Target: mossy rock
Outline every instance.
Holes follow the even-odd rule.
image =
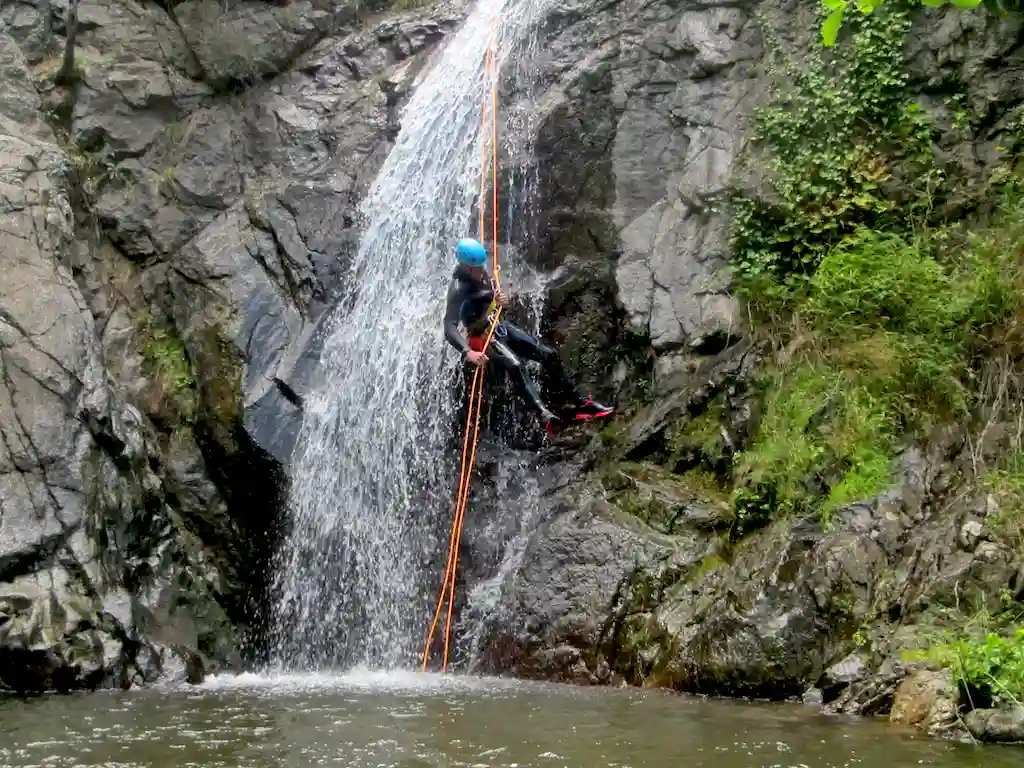
[[[610,500],[623,512],[644,522],[651,527],[664,533],[677,533],[684,529],[710,531],[729,527],[733,516],[726,492],[718,486],[712,475],[696,470],[679,476],[657,465],[646,463],[616,462],[605,466],[600,473],[601,486],[610,494]]]

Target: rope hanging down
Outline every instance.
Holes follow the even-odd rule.
[[[427,634],[422,660],[423,672],[427,670],[430,651],[446,596],[448,600],[444,637],[442,671],[447,672],[456,576],[463,520],[469,493],[470,478],[475,461],[484,385],[484,367],[477,366],[474,372],[468,398],[468,411],[461,458],[460,477],[449,543],[449,553],[444,576],[434,615]],[[491,210],[492,230],[492,262],[494,290],[500,290],[500,270],[498,262],[497,129],[497,63],[495,47],[492,42],[485,54],[484,65],[485,80],[490,80],[490,111],[486,99],[482,105],[481,124],[481,172],[479,214],[481,243],[486,243],[486,219],[487,145],[486,136],[489,121],[490,127],[492,206]],[[486,353],[501,313],[501,307],[497,307],[481,350]]]

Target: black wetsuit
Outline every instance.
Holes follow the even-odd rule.
[[[574,385],[564,370],[558,353],[515,325],[499,321],[487,351],[488,358],[496,362],[508,372],[521,396],[540,413],[548,410],[535,384],[527,374],[523,360],[538,361],[553,378],[561,396],[571,410],[581,402]],[[459,264],[454,271],[448,292],[444,328],[445,338],[464,355],[470,348],[468,341],[460,332],[458,326],[462,324],[470,336],[484,336],[489,328],[488,311],[494,296],[489,277],[475,278],[464,265]]]

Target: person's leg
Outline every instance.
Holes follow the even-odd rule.
[[[560,402],[564,404],[564,414],[573,419],[587,419],[609,415],[614,409],[594,401],[590,396],[583,397],[563,366],[560,356],[556,350],[542,343],[534,337],[516,326],[503,322],[504,340],[512,351],[524,358],[540,362],[546,372],[552,377]]]
[[[505,339],[498,339],[496,333],[487,350],[487,357],[505,370],[511,379],[517,391],[538,413],[542,421],[546,423],[553,415],[544,403],[536,386],[532,380],[527,374],[523,361],[506,343]]]
[[[505,332],[504,341],[511,350],[522,358],[540,363],[544,370],[552,379],[558,400],[571,409],[576,407],[584,401],[565,369],[556,350],[542,343],[537,339],[516,326],[502,322]]]

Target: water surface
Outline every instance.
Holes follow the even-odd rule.
[[[1013,747],[971,746],[932,740],[894,727],[883,720],[825,717],[798,705],[767,705],[697,699],[660,691],[590,688],[408,673],[365,673],[338,676],[218,677],[201,686],[42,697],[26,701],[0,701],[0,765],[11,768],[32,766],[177,767],[273,767],[324,766],[406,768],[433,766],[487,768],[635,768],[639,766],[713,766],[717,768],[825,768],[853,766],[899,768],[915,766],[1019,768],[1024,752]]]

